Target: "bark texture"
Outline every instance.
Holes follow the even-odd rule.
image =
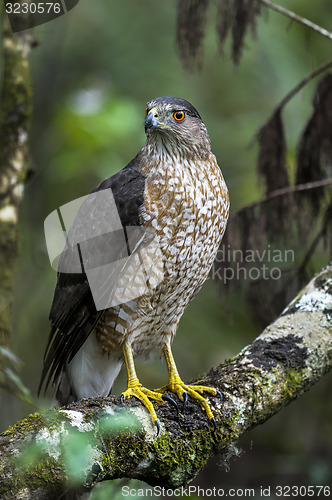
[[[166,404],[155,406],[162,427],[158,436],[146,410],[134,399],[121,404],[118,397],[83,400],[62,409],[55,409],[44,414],[34,414],[19,422],[0,436],[0,497],[5,500],[17,498],[38,500],[59,498],[70,486],[79,490],[90,489],[96,482],[116,478],[137,478],[151,484],[174,488],[185,485],[195,477],[213,454],[224,452],[226,457],[232,445],[242,434],[265,421],[308,389],[330,369],[332,364],[332,265],[318,274],[290,304],[276,321],[265,329],[261,335],[235,357],[213,369],[199,382],[219,388],[223,395],[223,401],[209,397],[218,425],[215,431],[208,425],[205,414],[195,402],[189,400],[182,414]]]
[[[18,211],[23,191],[23,185],[26,175],[29,156],[27,142],[28,137],[29,119],[31,111],[31,92],[29,70],[27,57],[30,49],[30,39],[28,34],[13,34],[6,15],[0,11],[0,25],[1,33],[0,60],[2,64],[0,68],[0,174],[0,346],[7,346],[10,334],[10,315],[13,291],[14,272],[18,250],[18,240],[17,227]]]

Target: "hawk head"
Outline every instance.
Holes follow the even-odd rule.
[[[146,108],[145,131],[147,135],[147,142],[152,145],[162,146],[167,149],[171,147],[174,154],[174,149],[194,153],[208,153],[211,151],[210,146],[210,142],[206,128],[198,112],[192,104],[182,98],[166,96],[157,98],[152,100],[147,103]]]

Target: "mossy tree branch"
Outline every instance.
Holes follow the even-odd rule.
[[[330,369],[332,364],[332,265],[318,274],[275,321],[253,342],[232,359],[211,370],[200,382],[217,387],[223,394],[223,402],[213,397],[209,398],[218,424],[216,432],[208,426],[204,413],[195,402],[189,400],[183,416],[166,404],[155,407],[162,427],[158,437],[146,410],[135,399],[121,404],[118,397],[83,400],[65,408],[52,410],[43,415],[34,414],[17,423],[0,437],[0,497],[5,500],[17,498],[38,500],[60,498],[72,479],[77,489],[89,488],[99,481],[123,477],[140,479],[148,483],[173,488],[184,485],[195,477],[213,454],[227,451],[242,434],[265,421],[308,389]],[[70,470],[70,456],[76,448],[72,463],[80,459],[79,473]]]

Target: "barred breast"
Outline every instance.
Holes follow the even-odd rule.
[[[226,227],[229,208],[228,192],[221,171],[212,152],[203,162],[178,159],[163,160],[163,170],[156,165],[147,164],[142,166],[146,179],[144,202],[140,213],[143,226],[152,234],[159,251],[155,266],[162,269],[163,277],[159,285],[149,287],[142,296],[105,311],[103,319],[96,328],[97,337],[104,350],[110,353],[118,352],[121,358],[121,345],[124,339],[131,341],[134,354],[148,354],[154,350],[161,349],[168,337],[173,337],[180,319],[185,309],[204,283],[212,265]],[[126,279],[135,279],[134,275]]]

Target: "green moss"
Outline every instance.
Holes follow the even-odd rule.
[[[170,435],[165,435],[158,440],[155,447],[159,457],[158,466],[162,476],[170,483],[172,487],[176,487],[184,485],[202,469],[204,468],[208,460],[212,454],[211,448],[207,445],[212,439],[212,443],[216,443],[218,437],[216,432],[211,437],[211,430],[207,428],[206,430],[195,431],[189,437],[184,433],[178,437],[175,444]]]
[[[6,42],[4,52],[4,66],[2,95],[4,98],[2,104],[2,117],[5,121],[2,125],[6,125],[4,130],[8,130],[19,125],[26,121],[30,116],[32,109],[31,96],[32,94],[31,89],[29,69],[27,58],[23,56],[22,51],[16,37],[12,33],[8,24],[4,32]],[[12,112],[16,112],[15,116],[16,120],[6,120],[7,116]]]
[[[212,453],[206,444],[211,438],[211,430],[207,427],[206,431],[199,430],[192,433],[189,439],[186,433],[181,434],[174,439],[169,433],[162,433],[155,441],[147,443],[145,439],[145,433],[125,434],[118,436],[114,442],[114,436],[107,444],[108,450],[104,454],[101,466],[103,470],[102,475],[104,479],[122,477],[126,475],[143,479],[151,478],[151,484],[166,484],[170,487],[177,487],[185,484],[200,470],[205,466]]]
[[[285,384],[286,395],[289,397],[295,397],[299,395],[299,392],[303,386],[303,379],[304,377],[303,370],[298,371],[294,370],[289,370],[287,373],[286,377]]]
[[[41,487],[50,492],[56,491],[63,482],[66,477],[65,472],[57,460],[49,456],[40,445],[33,440],[28,439],[30,433],[34,433],[45,426],[45,420],[37,413],[29,416],[8,429],[4,434],[18,438],[22,437],[27,438],[23,444],[19,444],[20,451],[19,455],[13,454],[10,447],[8,454],[4,454],[3,467],[0,476],[6,477],[6,481],[0,481],[0,498],[6,498],[9,492],[15,491],[17,495],[22,490],[26,488],[32,491]]]
[[[205,466],[211,455],[211,450],[206,445],[209,441],[210,437],[209,435],[211,431],[207,428],[206,431],[202,430],[192,432],[189,440],[186,433],[180,433],[176,440],[173,440],[171,435],[165,433],[160,436],[154,444],[154,452],[157,458],[157,463],[151,467],[158,469],[158,482],[165,481],[172,487],[177,487],[185,484],[200,470]],[[155,474],[156,471],[151,471]]]
[[[32,491],[42,487],[48,491],[55,491],[63,481],[64,475],[64,471],[53,458],[48,457],[41,460],[39,460],[37,464],[33,466],[27,465],[25,468],[22,463],[18,465],[16,461],[13,464],[10,475],[6,474],[6,481],[1,482],[0,493],[1,498],[4,498],[8,492],[15,491],[17,493],[26,488]]]
[[[42,427],[45,423],[44,420],[39,413],[35,413],[29,415],[29,416],[9,427],[9,428],[2,434],[6,436],[11,435],[16,436],[20,435],[23,436],[27,436],[29,432],[35,431]]]
[[[48,490],[53,485],[58,484],[59,480],[63,481],[64,471],[55,460],[54,458],[48,457],[40,461],[39,461],[37,465],[32,467],[27,467],[24,472],[25,481],[29,489],[33,490],[38,488],[42,485],[47,485]]]

